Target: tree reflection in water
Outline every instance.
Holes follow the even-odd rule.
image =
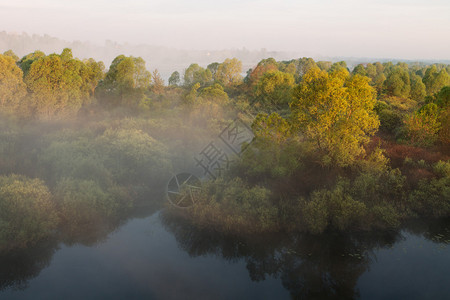
[[[371,263],[376,260],[375,252],[382,248],[389,248],[404,238],[400,231],[391,231],[364,233],[350,233],[346,234],[331,232],[318,236],[303,234],[280,234],[239,237],[224,236],[218,233],[196,229],[181,217],[169,212],[163,212],[161,216],[162,222],[167,229],[174,234],[179,246],[193,257],[213,254],[230,261],[245,260],[250,278],[254,281],[262,281],[268,276],[280,278],[284,287],[290,292],[292,297],[296,299],[353,299],[359,297],[359,292],[356,286],[360,276],[369,269]],[[430,222],[416,222],[407,226],[405,230],[424,237],[435,242],[449,242],[450,230],[447,236],[436,232],[442,232],[442,228],[448,228],[449,220]],[[438,241],[435,236],[442,237]]]
[[[50,265],[51,260],[58,247],[58,242],[54,240],[47,241],[40,244],[35,247],[12,252],[0,256],[0,291],[9,288],[21,290],[26,288],[28,280],[38,276],[41,271],[42,270]]]
[[[6,253],[0,253],[0,291],[10,288],[11,289],[23,290],[27,288],[28,281],[38,276],[43,269],[47,268],[50,264],[53,256],[57,251],[61,243],[70,246],[78,244],[91,247],[106,240],[109,235],[116,230],[128,220],[135,218],[145,217],[153,214],[162,207],[161,201],[155,201],[145,206],[136,207],[135,211],[114,220],[99,219],[84,226],[73,224],[69,224],[70,226],[64,227],[57,233],[54,239],[42,242],[32,247],[27,248]]]
[[[340,234],[329,232],[320,236],[282,233],[239,237],[226,236],[193,227],[184,219],[167,211],[161,211],[161,224],[175,237],[180,248],[193,257],[213,255],[231,262],[245,261],[249,276],[254,282],[263,281],[269,277],[278,278],[294,299],[353,299],[359,296],[357,284],[361,275],[369,270],[371,264],[377,259],[375,255],[381,248],[389,248],[401,240],[409,233],[426,238],[437,244],[448,244],[450,240],[450,220],[440,220],[416,222],[407,225],[402,231]],[[89,230],[79,230],[67,235],[62,234],[56,238],[31,248],[0,255],[0,290],[11,289],[25,289],[29,280],[39,275],[42,270],[49,266],[53,255],[61,243],[91,246],[103,241],[110,233],[118,228],[126,219],[149,216],[161,207],[156,206],[145,209],[139,208],[135,213],[116,222],[99,223],[91,226]]]

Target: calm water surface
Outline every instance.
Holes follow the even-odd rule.
[[[286,235],[260,236],[239,240],[198,231],[179,220],[160,211],[148,217],[132,219],[102,240],[88,246],[77,244],[71,245],[50,243],[32,251],[5,258],[0,258],[0,299],[288,299],[292,298],[309,299],[450,299],[450,227],[448,222],[436,222],[432,225],[418,224],[397,233],[344,236],[336,234],[329,234],[320,238],[302,235]]]

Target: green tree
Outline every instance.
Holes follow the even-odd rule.
[[[81,74],[83,82],[83,88],[84,92],[88,92],[90,96],[93,96],[96,88],[101,80],[105,77],[105,68],[104,63],[100,61],[98,62],[91,58],[88,59],[83,61],[84,64],[81,69]]]
[[[365,68],[363,64],[359,64],[353,69],[352,73],[353,75],[358,74],[362,76],[366,76],[367,74],[366,68]]]
[[[211,72],[213,79],[216,79],[216,77],[215,77],[220,64],[221,63],[215,62],[212,63],[207,66],[207,69]]]
[[[409,140],[412,144],[420,146],[429,146],[433,145],[438,138],[438,133],[441,128],[441,124],[439,121],[439,109],[437,105],[433,103],[429,103],[424,106],[417,112],[410,116],[406,118],[405,123],[407,129],[408,135]]]
[[[439,92],[444,86],[450,85],[450,77],[446,70],[444,69],[442,69],[435,77],[432,85],[429,92],[432,94]]]
[[[290,137],[291,133],[291,128],[288,122],[277,113],[269,114],[271,115],[259,113],[255,119],[252,125],[252,130],[256,137],[258,138],[267,140],[271,143],[275,143],[279,145],[286,141]]]
[[[385,66],[379,62],[375,62],[374,65],[376,69],[376,73],[379,74],[384,72],[384,70]]]
[[[373,78],[372,84],[375,88],[376,89],[378,94],[381,94],[382,91],[384,86],[384,82],[386,81],[386,77],[384,73],[382,72],[380,73],[378,73],[374,79]]]
[[[295,139],[291,139],[291,127],[289,123],[277,113],[265,114],[259,113],[253,121],[252,127],[255,137],[251,143],[246,147],[241,160],[238,165],[239,174],[243,174],[247,178],[253,178],[259,181],[264,177],[284,179],[295,171],[300,164],[299,149]]]
[[[22,70],[25,77],[30,68],[32,63],[40,58],[46,57],[45,56],[45,54],[41,51],[36,51],[32,53],[25,56],[17,62],[17,63]]]
[[[180,75],[178,71],[174,71],[171,75],[168,80],[169,86],[177,86],[179,85],[181,81],[180,79]]]
[[[217,83],[213,85],[205,88],[200,92],[199,96],[204,99],[209,100],[217,101],[220,102],[225,103],[229,100],[228,95],[224,90],[224,89],[221,85]]]
[[[450,147],[450,86],[445,86],[437,93],[432,96],[426,96],[426,104],[435,104],[438,109],[438,117],[437,121],[440,123],[439,134],[439,138],[443,146]]]
[[[366,76],[367,76],[372,79],[372,82],[374,79],[377,75],[377,69],[375,65],[370,63],[368,63],[365,69],[366,71],[365,77]]]
[[[317,62],[316,63],[317,67],[318,67],[322,70],[327,71],[331,68],[332,62],[328,61],[319,61]]]
[[[194,63],[189,66],[185,71],[184,78],[184,85],[189,87],[197,83],[200,83],[201,85],[205,85],[210,82],[211,82],[212,78],[212,74],[210,70],[209,69],[205,69]]]
[[[197,82],[197,83],[193,85],[189,91],[184,96],[185,103],[190,106],[196,104],[198,96],[198,90],[200,89],[201,85],[201,84]]]
[[[89,97],[85,82],[83,82],[82,71],[84,63],[77,59],[73,59],[70,49],[65,49],[61,55],[54,54],[39,58],[32,63],[24,79],[30,93],[30,104],[35,114],[40,118],[51,118],[59,115],[59,117],[76,114],[82,105]]]
[[[280,66],[280,71],[290,74],[292,74],[294,77],[297,73],[297,64],[295,60],[291,60],[293,61],[285,62]]]
[[[151,80],[151,73],[146,69],[145,62],[141,57],[137,57],[120,55],[113,60],[103,82],[99,85],[99,89],[95,91],[97,95],[106,102],[109,102],[115,104],[125,104],[131,106],[138,104],[145,98],[145,93],[150,86]]]
[[[388,95],[400,97],[404,98],[408,98],[410,95],[411,87],[410,83],[410,79],[408,71],[401,67],[397,66],[392,69],[392,70],[388,75],[386,80],[384,83]]]
[[[23,81],[23,74],[19,67],[17,67],[14,59],[10,56],[4,55],[0,55],[0,106],[3,111],[14,112],[21,112],[26,113],[23,111],[26,107],[23,101],[26,94],[26,87]]]
[[[444,86],[449,85],[450,85],[450,77],[446,70],[444,69],[438,71],[436,65],[433,65],[427,69],[424,76],[423,81],[426,87],[427,93],[427,95],[432,95],[435,93],[439,92]]]
[[[375,91],[369,84],[369,78],[358,75],[350,76],[347,70],[342,68],[330,74],[317,68],[313,68],[304,76],[300,85],[294,89],[294,98],[291,104],[293,126],[304,134],[307,139],[316,146],[322,163],[327,165],[331,163],[341,166],[346,166],[351,164],[365,152],[363,146],[378,129],[379,121],[373,110],[376,100]]]
[[[269,106],[276,105],[280,105],[287,104],[291,99],[291,91],[295,84],[295,80],[293,75],[279,71],[270,71],[263,74],[258,83],[256,87],[255,94],[258,99],[264,104]]]
[[[344,69],[348,71],[347,63],[344,61],[338,61],[340,62],[333,63],[330,69],[329,68],[329,72],[334,72],[341,69]]]
[[[438,71],[436,65],[432,65],[425,70],[425,73],[423,77],[423,83],[426,85],[427,95],[431,95],[434,94],[430,91],[433,89],[433,82],[436,75]]]
[[[424,99],[426,95],[426,87],[424,83],[422,82],[422,78],[416,74],[412,74],[411,77],[411,89],[410,93],[411,97],[413,100],[420,101]]]
[[[315,62],[312,58],[308,58],[304,57],[298,60],[297,73],[298,77],[301,78],[311,69],[317,66]]]

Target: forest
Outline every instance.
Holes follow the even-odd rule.
[[[246,72],[237,58],[231,58],[202,67],[196,63],[186,66],[184,73],[174,71],[166,83],[157,69],[151,71],[142,58],[122,55],[115,57],[108,69],[100,60],[75,58],[67,47],[59,54],[46,54],[38,50],[21,58],[9,50],[0,56],[0,254],[34,246],[48,239],[56,238],[67,243],[86,242],[86,231],[95,240],[95,236],[111,230],[143,207],[166,204],[166,213],[198,228],[229,235],[242,236],[257,233],[300,232],[315,235],[340,232],[394,231],[413,219],[440,219],[450,217],[450,65],[441,64],[376,62],[358,65],[350,71],[345,62],[315,61],[310,57],[281,61],[267,57]],[[231,161],[226,171],[216,178],[205,179],[193,205],[181,210],[165,202],[167,183],[173,174],[195,165],[194,156],[236,118],[250,127],[254,138],[245,143],[239,158]],[[149,199],[162,199],[156,204]]]

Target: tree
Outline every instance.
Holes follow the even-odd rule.
[[[437,65],[432,65],[431,67],[427,69],[424,76],[423,81],[426,87],[427,93],[427,95],[432,95],[435,93],[439,92],[444,86],[449,85],[450,85],[450,77],[446,70],[442,68],[439,72],[436,66]]]
[[[174,71],[171,75],[168,80],[169,86],[177,86],[179,85],[181,81],[180,79],[180,75],[178,71]]]
[[[367,74],[367,72],[363,64],[359,64],[353,69],[352,74],[355,75],[353,74],[358,74],[362,76],[366,76]]]
[[[65,49],[61,55],[54,54],[39,58],[33,61],[24,79],[30,93],[31,99],[30,104],[35,114],[40,118],[51,118],[57,115],[61,116],[73,115],[78,112],[83,103],[89,98],[89,94],[86,90],[85,86],[86,82],[83,82],[82,71],[84,64],[79,60],[73,59],[70,49]]]
[[[369,84],[369,78],[358,75],[351,76],[346,69],[341,68],[332,73],[328,73],[317,68],[313,68],[305,74],[299,86],[294,89],[293,99],[291,103],[292,119],[293,126],[303,134],[309,142],[313,143],[318,150],[321,162],[326,165],[333,164],[340,166],[350,165],[365,152],[363,146],[378,129],[379,121],[373,110],[376,100],[375,91]]]
[[[196,104],[198,95],[198,90],[199,90],[201,86],[198,82],[193,85],[192,86],[190,90],[184,96],[185,103],[189,106],[192,106]]]
[[[106,74],[104,81],[100,84],[96,94],[105,101],[117,104],[136,105],[145,97],[145,91],[147,91],[151,82],[151,73],[146,69],[145,62],[141,57],[137,57],[120,55],[115,58],[111,64],[109,70]]]
[[[432,88],[431,86],[430,93],[436,93],[440,91],[444,86],[450,85],[450,77],[446,70],[444,69],[442,69],[436,76],[433,81]]]
[[[370,63],[368,63],[365,69],[366,73],[365,76],[367,76],[373,80],[377,75],[377,70],[376,66]]]
[[[426,94],[426,87],[424,83],[422,82],[422,78],[416,74],[412,74],[411,77],[411,89],[410,94],[412,99],[418,101],[422,100],[425,98]]]
[[[201,85],[205,85],[210,82],[211,82],[212,78],[212,74],[210,70],[209,69],[205,69],[199,66],[198,64],[194,63],[189,66],[185,71],[184,78],[184,85],[189,87],[197,83],[200,83]]]
[[[333,63],[330,69],[329,68],[329,72],[333,72],[341,69],[344,69],[348,71],[347,63],[344,61],[338,61],[340,62]]]
[[[291,61],[282,63],[280,66],[280,71],[290,74],[292,74],[294,77],[297,73],[297,64],[295,60],[293,60]]]
[[[295,139],[290,139],[291,135],[291,127],[289,123],[277,113],[265,114],[259,113],[254,120],[251,127],[255,137],[247,147],[238,166],[240,174],[242,174],[247,178],[254,178],[260,180],[265,177],[284,179],[295,171],[299,165],[299,148]]]
[[[93,97],[96,88],[101,80],[104,78],[105,74],[104,75],[105,67],[102,61],[97,62],[92,58],[83,61],[83,65],[81,69],[81,74],[83,82],[83,90]]]
[[[437,121],[439,122],[441,126],[439,129],[439,138],[443,146],[450,147],[450,86],[445,86],[437,93],[432,96],[426,96],[426,104],[435,104],[438,109],[438,117]]]
[[[410,116],[406,118],[405,123],[407,130],[409,139],[412,144],[420,146],[430,146],[434,144],[438,137],[438,133],[441,128],[441,124],[439,121],[439,109],[437,105],[433,103],[429,103],[424,106],[417,112]]]
[[[401,67],[397,66],[392,69],[392,71],[388,75],[386,80],[384,84],[387,92],[389,95],[398,97],[407,98],[410,96],[411,85],[410,84],[410,79],[408,71]]]
[[[290,137],[291,129],[288,122],[284,119],[277,113],[267,114],[259,113],[253,122],[252,126],[252,130],[256,137],[262,139],[268,140],[270,143],[274,143],[279,145],[286,141]]]
[[[256,87],[255,94],[259,101],[265,104],[270,106],[275,105],[280,105],[287,104],[291,99],[291,91],[295,84],[295,80],[293,75],[279,71],[270,71],[263,74],[258,83]]]
[[[157,69],[155,69],[152,74],[152,80],[153,84],[152,85],[152,91],[156,94],[161,94],[164,90],[164,81],[159,73]]]
[[[221,85],[217,83],[213,85],[205,88],[200,92],[199,96],[204,99],[208,100],[212,100],[218,102],[225,103],[229,100],[228,95],[224,90],[224,89]]]
[[[450,107],[450,86],[445,86],[437,93],[431,98],[433,99],[432,101],[442,109],[445,109]]]
[[[231,59],[226,59],[223,63],[219,65],[215,74],[215,80],[221,83],[225,86],[237,85],[242,82],[242,62],[235,58]]]
[[[207,69],[211,72],[213,79],[215,79],[216,73],[219,67],[220,63],[216,62],[214,62],[210,64],[207,67]]]
[[[312,58],[308,58],[304,57],[298,60],[297,73],[298,77],[301,78],[311,69],[317,66],[315,62]]]
[[[16,63],[19,59],[19,58],[12,50],[8,50],[4,52],[3,55],[6,56],[12,57]]]
[[[264,73],[271,71],[277,71],[278,69],[278,63],[272,58],[267,58],[269,59],[264,59],[259,62],[257,66],[253,69],[250,69],[247,73],[247,77],[243,80],[252,88],[253,88],[258,84],[259,80]]]
[[[318,67],[322,70],[327,71],[331,68],[332,62],[328,61],[319,61],[317,62],[316,63],[317,67]]]
[[[26,93],[26,87],[23,81],[23,74],[19,67],[17,67],[14,59],[10,56],[4,55],[0,55],[0,106],[3,111],[14,112],[21,111],[25,113],[23,110],[26,109],[23,100]]]
[[[17,63],[22,70],[23,72],[24,78],[28,72],[28,71],[30,68],[32,63],[40,58],[46,57],[45,56],[45,54],[41,51],[36,51],[32,53],[25,56],[17,62]]]
[[[383,72],[379,73],[375,77],[372,82],[372,86],[376,89],[378,94],[381,94],[382,91],[384,86],[384,82],[386,81],[386,77]]]
[[[450,149],[450,106],[447,106],[445,110],[444,109],[440,115],[440,122],[442,125],[439,132],[439,137],[441,144],[445,146],[449,151]]]
[[[437,73],[437,69],[436,65],[432,65],[431,67],[427,68],[423,77],[423,83],[426,85],[427,95],[432,95],[431,91],[434,79]]]

